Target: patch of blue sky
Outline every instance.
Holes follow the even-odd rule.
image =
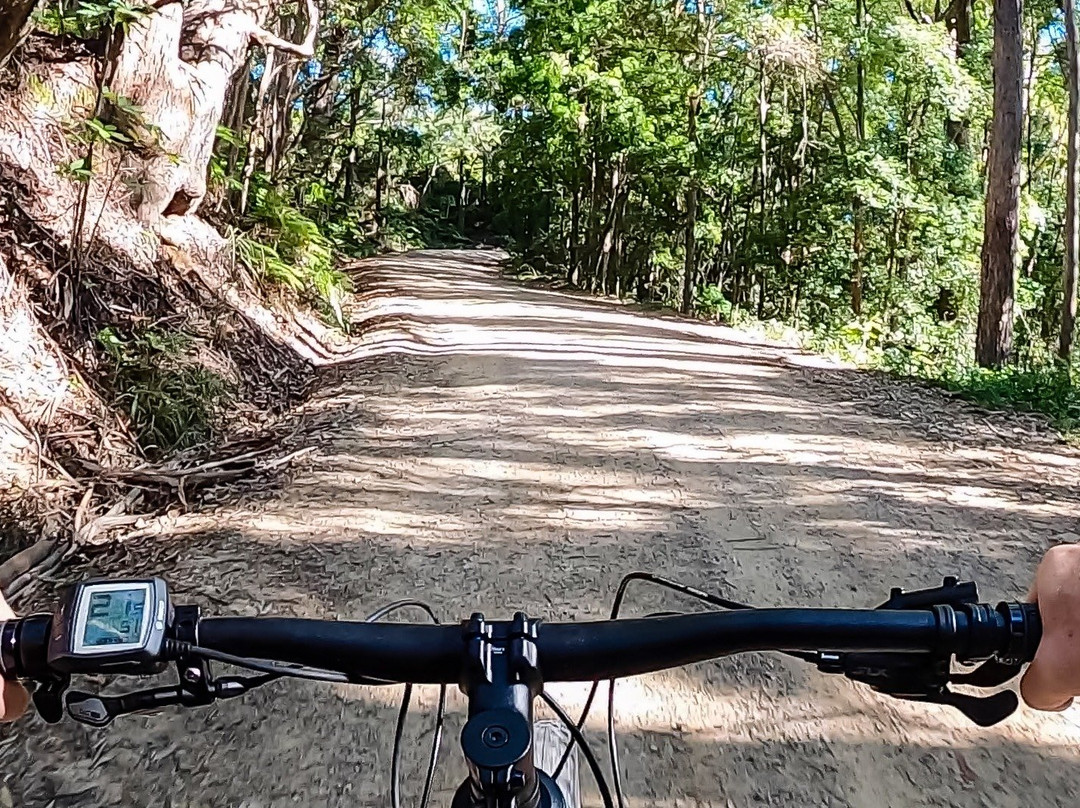
[[[393,69],[397,64],[406,55],[406,51],[402,46],[391,39],[385,29],[379,29],[371,36],[369,48],[372,59],[387,70]]]
[[[525,15],[520,9],[516,8],[510,0],[472,0],[472,10],[476,18],[476,25],[479,32],[489,36],[501,35],[506,36],[521,28],[525,21]]]

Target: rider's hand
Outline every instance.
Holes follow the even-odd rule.
[[[25,688],[18,682],[5,680],[0,695],[0,721],[11,721],[21,716],[26,709],[29,701],[29,695]],[[15,615],[0,592],[0,621],[14,619]]]
[[[1038,604],[1043,628],[1042,638],[1034,659],[1021,681],[1021,694],[1029,706],[1042,710],[1064,710],[1072,704],[1073,698],[1080,695],[1080,545],[1061,545],[1049,550],[1040,563],[1029,599]]]

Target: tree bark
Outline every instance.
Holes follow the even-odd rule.
[[[1023,113],[1023,77],[1022,0],[995,0],[993,68],[994,92],[993,115],[987,165],[984,235],[981,257],[980,302],[975,351],[977,363],[983,367],[1000,367],[1008,361],[1012,352],[1016,260],[1018,252],[1021,140]]]
[[[192,0],[185,4],[163,0],[150,15],[128,27],[110,88],[141,107],[146,121],[160,132],[160,144],[141,167],[139,190],[132,201],[141,220],[158,224],[163,216],[193,213],[205,197],[207,168],[232,78],[245,63],[251,42],[306,58],[312,55],[320,15],[314,0],[307,0],[308,30],[303,43],[291,43],[262,29],[270,10],[270,0]]]
[[[0,5],[0,68],[4,65],[10,56],[19,45],[27,31],[32,12],[37,4],[37,0],[4,0]]]
[[[972,39],[971,24],[971,6],[972,0],[954,0],[952,4],[946,13],[946,24],[954,39],[955,55],[958,61],[964,56]],[[969,143],[969,124],[967,120],[953,120],[951,116],[946,119],[946,133],[952,143],[959,148],[967,148]]]
[[[1080,251],[1080,224],[1077,207],[1077,176],[1080,129],[1080,50],[1077,39],[1075,0],[1063,0],[1066,34],[1068,99],[1066,202],[1064,229],[1065,248],[1063,274],[1063,295],[1059,341],[1059,357],[1067,363],[1071,355],[1077,309],[1078,255]]]

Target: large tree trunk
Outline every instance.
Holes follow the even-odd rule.
[[[147,124],[158,128],[160,141],[142,166],[139,189],[132,199],[140,219],[157,225],[163,216],[193,214],[206,194],[206,172],[217,126],[221,119],[232,78],[245,63],[251,42],[309,58],[313,53],[319,14],[313,0],[307,2],[309,29],[303,44],[288,43],[263,29],[272,0],[192,0],[188,3],[164,2],[152,14],[129,28],[118,57],[111,89],[141,107]]]
[[[1077,207],[1077,176],[1080,129],[1080,49],[1078,45],[1075,12],[1075,0],[1064,0],[1068,63],[1067,76],[1069,95],[1067,150],[1066,203],[1064,229],[1065,251],[1063,273],[1063,296],[1059,345],[1059,357],[1068,363],[1072,348],[1077,310],[1078,258],[1080,251],[1080,224]]]
[[[1023,112],[1023,44],[1021,28],[1022,0],[994,0],[994,49],[993,56],[994,108],[988,157],[984,235],[981,259],[981,290],[975,353],[978,364],[984,367],[999,367],[1008,361],[1012,348],[1014,308],[1015,264],[1018,253],[1018,240],[1021,140]]]

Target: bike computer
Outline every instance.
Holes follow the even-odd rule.
[[[153,673],[164,669],[162,651],[166,630],[173,616],[164,580],[158,578],[125,580],[97,580],[74,584],[64,590],[53,616],[47,655],[49,666],[55,670],[68,673],[93,672],[136,673]]]

